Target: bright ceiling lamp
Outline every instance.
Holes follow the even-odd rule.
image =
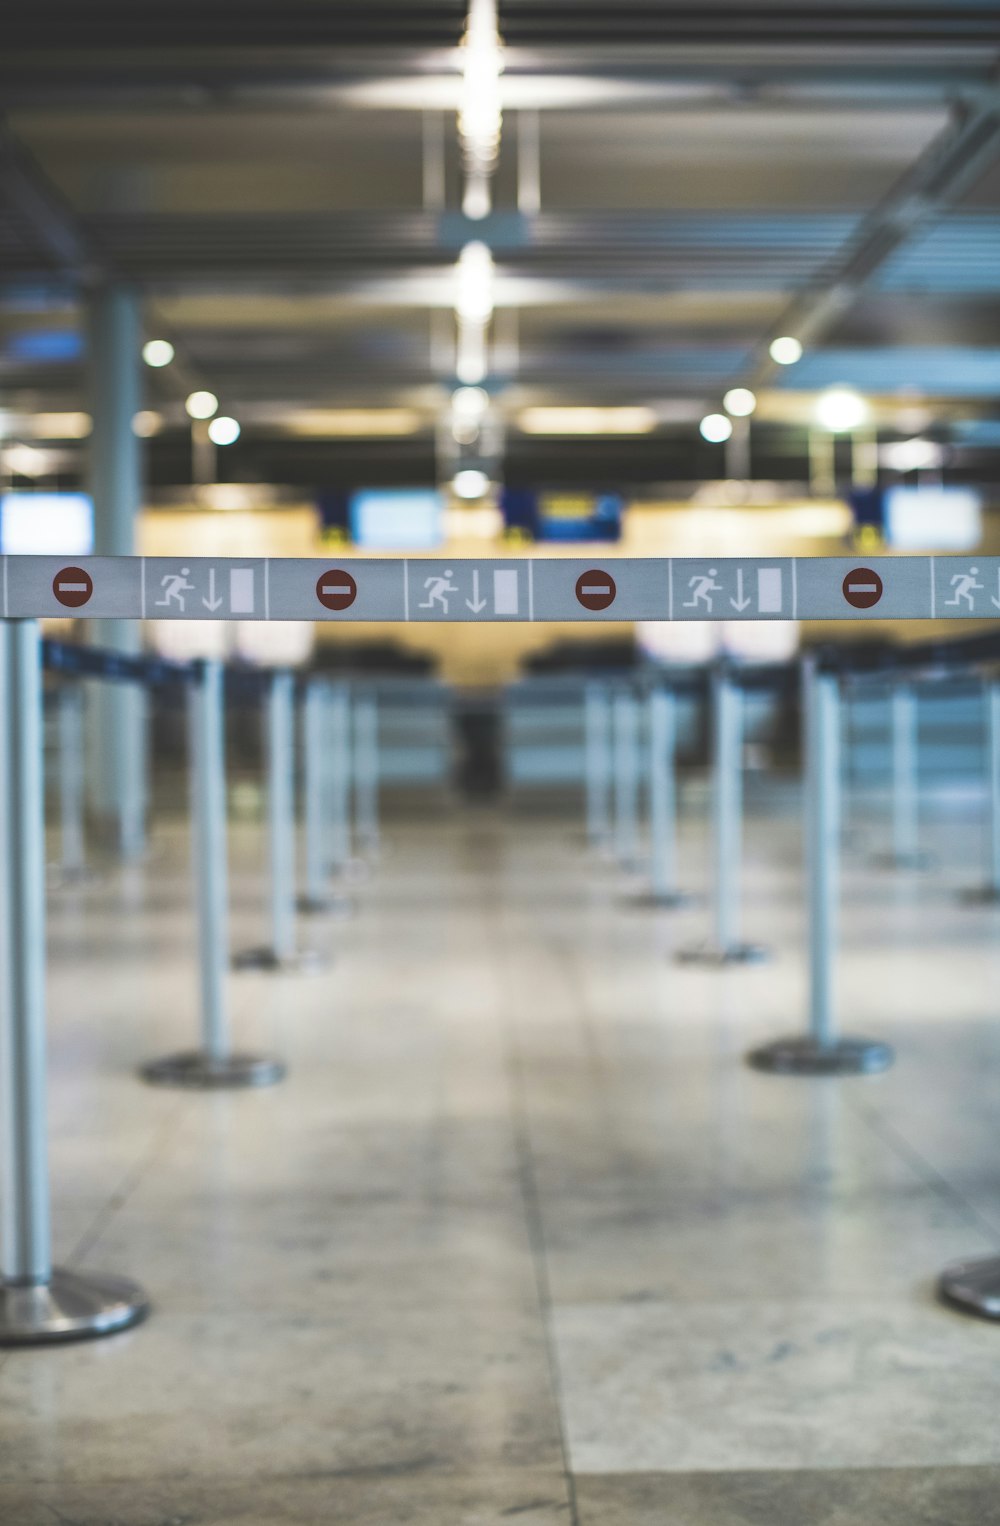
[[[484,471],[473,468],[468,468],[457,472],[452,482],[452,488],[457,497],[467,500],[471,500],[483,497],[489,488],[489,478]]]
[[[142,351],[142,358],[147,365],[153,368],[161,368],[167,366],[173,361],[175,354],[174,346],[168,341],[163,339],[151,339],[144,344]]]
[[[845,387],[834,387],[821,394],[816,403],[816,419],[821,426],[832,433],[847,433],[859,427],[868,421],[870,412],[867,402],[855,390]]]
[[[462,70],[458,124],[466,175],[463,210],[468,217],[478,219],[486,216],[491,208],[490,181],[499,153],[502,119],[500,78],[503,68],[502,44],[498,29],[496,0],[470,0],[466,28],[461,48]]]
[[[477,422],[483,418],[489,407],[489,395],[483,388],[476,386],[463,386],[456,389],[451,395],[451,408],[455,417],[468,422]]]
[[[460,321],[484,324],[491,318],[494,308],[494,265],[490,249],[482,242],[474,241],[464,246],[456,263],[455,272],[455,309]]]
[[[212,392],[205,390],[199,390],[191,393],[185,400],[185,408],[191,419],[202,420],[210,419],[218,410],[218,399]]]
[[[701,420],[699,427],[700,434],[708,443],[722,443],[728,440],[733,432],[732,421],[723,414],[714,413],[708,415]]]
[[[770,356],[778,365],[794,365],[802,358],[803,347],[800,341],[792,336],[779,336],[772,341],[769,347]]]
[[[583,406],[539,406],[523,409],[517,419],[519,429],[524,433],[534,435],[636,435],[650,433],[655,429],[658,421],[656,413],[650,408],[641,406],[607,407]]]
[[[418,433],[424,421],[421,414],[415,409],[400,407],[380,408],[323,408],[294,410],[278,421],[289,434],[302,438],[353,437],[361,438],[400,437]]]
[[[742,387],[738,387],[728,390],[723,399],[723,406],[731,416],[740,418],[747,417],[753,414],[757,406],[757,397],[752,390]]]
[[[938,470],[943,466],[945,457],[944,448],[940,443],[927,439],[917,437],[901,441],[886,443],[879,452],[880,461],[894,471],[905,473],[916,471]]]
[[[212,419],[208,427],[209,438],[216,446],[227,446],[234,443],[239,438],[241,431],[240,426],[237,420],[228,416],[219,416]]]

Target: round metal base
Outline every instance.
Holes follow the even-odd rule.
[[[102,1337],[122,1331],[141,1322],[149,1312],[149,1302],[141,1287],[127,1279],[99,1274],[79,1274],[55,1268],[47,1285],[0,1284],[0,1347],[45,1344]]]
[[[1000,1256],[954,1263],[941,1274],[938,1283],[938,1292],[943,1301],[965,1313],[992,1320],[1000,1320]]]
[[[299,913],[310,915],[324,914],[346,919],[353,914],[353,904],[348,897],[335,895],[317,896],[301,895],[296,902]]]
[[[918,852],[910,854],[894,854],[890,852],[874,856],[871,860],[873,867],[890,872],[896,871],[907,872],[928,870],[934,866],[934,860],[932,856],[923,852]]]
[[[289,955],[281,955],[269,947],[247,949],[236,954],[232,960],[232,968],[238,971],[255,970],[270,973],[315,973],[325,968],[330,961],[315,950],[301,950]]]
[[[725,968],[729,966],[765,962],[771,957],[768,949],[759,945],[737,944],[723,949],[708,945],[678,951],[675,957],[678,963],[689,965],[701,965],[712,968]]]
[[[284,1064],[273,1057],[242,1054],[233,1054],[223,1058],[214,1058],[201,1051],[190,1051],[148,1062],[140,1067],[139,1074],[148,1084],[202,1090],[256,1088],[271,1085],[283,1079],[286,1073]]]
[[[963,904],[974,906],[995,906],[1000,905],[1000,886],[986,885],[975,889],[966,891],[962,893],[960,898]]]
[[[800,1036],[775,1041],[750,1052],[746,1062],[756,1069],[775,1074],[801,1076],[829,1076],[874,1074],[885,1070],[893,1063],[894,1053],[890,1046],[879,1041],[858,1037],[842,1037],[830,1045],[822,1045],[810,1036]]]
[[[628,904],[638,909],[651,909],[674,910],[687,908],[695,904],[695,897],[682,892],[659,892],[650,890],[629,898]]]

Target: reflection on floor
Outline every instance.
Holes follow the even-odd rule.
[[[842,1006],[850,1025],[898,1045],[896,1069],[878,1080],[811,1082],[759,1076],[740,1063],[746,1047],[799,1026],[804,1010],[803,916],[797,816],[787,809],[750,822],[745,931],[774,948],[772,964],[723,972],[672,965],[670,951],[705,927],[705,906],[669,916],[630,907],[618,872],[587,855],[572,824],[474,815],[388,828],[385,854],[349,922],[311,919],[308,935],[336,956],[323,975],[232,976],[239,1041],[274,1049],[289,1061],[288,1082],[261,1094],[191,1096],[144,1089],[132,1076],[138,1061],[189,1042],[197,1019],[185,834],[162,827],[147,867],[51,895],[51,1118],[59,1257],[139,1277],[156,1301],[147,1326],[104,1343],[4,1356],[0,1370],[0,1518],[6,1526],[281,1526],[580,1522],[584,1526],[980,1526],[1000,1518],[1000,1328],[952,1315],[933,1301],[933,1274],[952,1257],[1000,1248],[1000,914],[958,906],[954,889],[976,880],[979,847],[972,827],[939,830],[945,867],[927,876],[875,875],[854,851],[845,892]],[[234,945],[260,941],[262,893],[252,837],[235,842]],[[683,847],[689,882],[704,886],[704,828],[692,823]]]

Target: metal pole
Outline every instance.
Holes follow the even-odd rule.
[[[78,880],[86,875],[84,750],[85,742],[84,709],[84,690],[79,682],[64,682],[58,690],[59,786],[61,852],[61,875],[67,881]]]
[[[290,670],[275,670],[269,678],[264,716],[265,745],[267,780],[267,819],[271,945],[242,952],[234,960],[235,967],[269,970],[318,968],[320,962],[315,954],[297,949],[295,893],[294,696],[294,676]]]
[[[610,835],[611,742],[611,716],[606,686],[596,683],[587,683],[584,696],[585,773],[587,834],[590,847],[598,850],[607,846]]]
[[[213,1089],[271,1084],[284,1076],[284,1067],[273,1058],[232,1053],[227,976],[229,961],[227,812],[226,804],[224,674],[218,661],[200,663],[188,692],[189,770],[195,903],[198,921],[202,1048],[148,1063],[139,1072],[149,1083]]]
[[[46,1112],[44,806],[42,679],[39,627],[37,621],[0,621],[0,1131],[2,1202],[0,1312],[0,1345],[25,1344],[109,1333],[135,1323],[149,1307],[140,1288],[118,1279],[83,1277],[53,1269],[51,1261]]]
[[[887,863],[892,867],[909,868],[920,867],[924,861],[918,847],[918,718],[917,695],[912,683],[900,681],[894,686],[890,700],[892,739],[892,850]]]
[[[142,445],[133,428],[133,421],[142,404],[141,307],[138,291],[119,284],[96,288],[88,299],[88,377],[92,428],[87,444],[89,486],[94,500],[95,555],[132,555],[135,551],[135,526],[142,499]],[[145,849],[145,831],[147,754],[143,689],[130,683],[117,682],[94,685],[90,737],[94,764],[89,774],[95,811],[115,838],[115,846],[127,862],[139,858]],[[99,644],[118,651],[137,653],[141,641],[138,622],[116,619],[101,622]]]
[[[613,704],[614,755],[615,850],[619,864],[628,869],[635,868],[638,857],[638,822],[640,779],[638,748],[638,705],[630,686],[623,683],[616,693]]]
[[[698,962],[720,967],[733,963],[757,962],[767,957],[764,948],[740,942],[740,896],[742,845],[743,782],[742,777],[742,693],[726,663],[719,663],[713,672],[711,690],[712,718],[713,826],[713,939],[707,946],[681,951],[678,957],[684,963]]]
[[[988,881],[982,888],[966,893],[963,899],[972,904],[994,904],[1000,901],[1000,680],[994,678],[987,681],[984,690],[987,742],[987,786],[989,802],[989,819],[987,843],[988,857]]]
[[[839,682],[834,674],[820,672],[812,661],[805,665],[806,763],[806,825],[809,931],[809,1031],[805,1036],[779,1040],[752,1052],[747,1059],[755,1068],[776,1073],[808,1076],[871,1073],[886,1069],[893,1061],[892,1049],[878,1041],[838,1035],[836,1016],[836,969],[841,817],[841,726]]]
[[[327,786],[328,762],[323,736],[326,705],[325,685],[313,678],[305,686],[301,708],[303,775],[303,821],[305,840],[305,893],[299,900],[299,909],[307,911],[319,911],[327,909],[330,903],[326,883],[330,853],[328,841]]]
[[[378,700],[375,694],[369,693],[358,697],[355,708],[355,791],[358,831],[367,852],[372,856],[377,856],[380,844],[379,811],[379,778],[380,772]]]
[[[328,692],[328,731],[326,745],[329,749],[330,765],[329,783],[330,795],[330,867],[333,872],[342,873],[348,869],[352,854],[351,796],[352,748],[351,726],[352,714],[350,690],[347,683],[339,683]]]
[[[651,849],[651,888],[648,894],[640,898],[640,903],[669,909],[687,905],[690,898],[677,890],[677,796],[676,763],[677,702],[675,692],[665,683],[650,691],[647,702],[647,716],[650,845]]]

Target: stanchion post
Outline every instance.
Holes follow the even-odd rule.
[[[712,728],[713,938],[708,944],[680,951],[677,957],[681,963],[700,963],[715,967],[763,961],[768,954],[761,946],[744,943],[740,937],[740,896],[742,859],[743,803],[742,754],[743,694],[730,666],[725,660],[714,669],[711,686]]]
[[[623,868],[631,870],[637,867],[639,855],[638,826],[640,784],[638,703],[630,682],[624,682],[618,687],[613,700],[614,760],[614,838],[616,859]]]
[[[897,678],[890,693],[891,754],[892,773],[891,794],[891,850],[879,860],[883,867],[894,869],[914,869],[927,867],[928,857],[919,850],[919,715],[917,691],[911,681]]]
[[[345,682],[339,682],[328,691],[326,709],[325,745],[329,754],[330,871],[339,874],[347,873],[352,857],[351,791],[352,785],[352,712],[350,686]]]
[[[84,775],[85,723],[84,690],[79,681],[65,681],[59,686],[57,699],[59,804],[60,810],[60,873],[63,881],[72,882],[83,878],[87,875],[85,826],[85,779]]]
[[[271,944],[239,952],[233,961],[236,968],[272,971],[316,969],[322,964],[315,952],[298,950],[296,935],[295,878],[295,812],[294,757],[295,681],[292,671],[280,669],[271,672],[267,685],[265,709],[265,750],[267,762],[267,823]]]
[[[806,716],[806,828],[809,925],[809,1031],[804,1035],[776,1041],[751,1052],[747,1059],[754,1068],[775,1073],[807,1076],[876,1073],[889,1067],[894,1056],[888,1045],[865,1038],[841,1036],[838,1031],[835,998],[841,819],[840,683],[834,674],[822,672],[811,661],[806,668],[805,694]]]
[[[970,904],[1000,904],[1000,679],[992,677],[984,685],[984,701],[986,717],[988,819],[987,847],[989,859],[986,884],[981,888],[967,892],[963,898]]]
[[[302,743],[303,809],[305,888],[297,903],[299,910],[308,913],[326,912],[341,904],[330,893],[328,886],[331,858],[331,760],[325,737],[328,703],[326,682],[314,676],[304,686],[300,711]]]
[[[41,649],[38,623],[31,620],[4,620],[0,622],[0,1115],[0,1189],[2,1193],[2,1280],[0,1284],[0,1346],[27,1345],[107,1335],[136,1324],[149,1311],[146,1295],[136,1284],[121,1278],[79,1274],[52,1267],[46,1121],[44,776]]]
[[[690,897],[677,889],[677,699],[675,691],[668,683],[660,682],[650,689],[647,699],[648,786],[651,881],[650,891],[638,898],[637,904],[675,910],[690,903]]]
[[[611,833],[611,725],[607,687],[595,681],[587,683],[584,694],[584,713],[585,785],[587,837],[590,848],[598,852],[608,847]]]
[[[139,1073],[150,1084],[206,1089],[217,1089],[268,1085],[284,1077],[284,1066],[274,1058],[232,1052],[227,975],[229,966],[227,813],[226,808],[224,676],[219,662],[199,663],[187,692],[193,877],[197,915],[201,1012],[201,1048],[145,1063]]]
[[[380,766],[378,697],[372,691],[357,696],[354,709],[355,779],[355,799],[358,835],[364,850],[370,857],[377,857],[380,849]]]

